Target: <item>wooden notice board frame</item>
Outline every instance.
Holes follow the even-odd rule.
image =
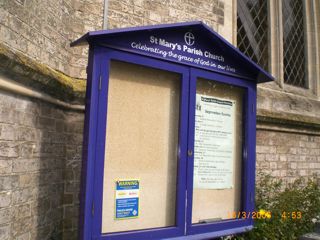
[[[176,200],[177,204],[176,211],[176,227],[169,227],[156,229],[146,231],[142,230],[132,231],[129,235],[125,232],[119,233],[101,234],[101,229],[103,189],[102,183],[103,183],[104,158],[105,152],[107,105],[108,81],[103,81],[101,84],[101,89],[99,93],[98,103],[97,128],[99,130],[96,137],[99,145],[96,150],[96,166],[94,172],[95,178],[94,193],[93,200],[95,204],[95,214],[93,222],[94,229],[92,231],[106,239],[142,239],[149,238],[151,233],[153,237],[161,239],[170,236],[172,237],[181,235],[184,231],[185,213],[184,209],[185,195],[186,193],[184,189],[178,186],[186,186],[186,172],[183,170],[186,169],[186,155],[181,154],[178,166],[178,172]],[[120,52],[110,49],[100,49],[100,52],[107,51],[108,53],[101,60],[104,64],[105,68],[101,72],[102,79],[108,79],[109,73],[110,61],[114,60],[138,64],[148,67],[165,70],[181,74],[182,77],[181,82],[180,105],[180,116],[188,114],[188,103],[187,99],[189,75],[188,68],[170,63],[162,62],[140,56],[136,56],[129,53]],[[187,128],[187,118],[180,118],[180,124],[179,139],[187,139],[187,132],[181,130]],[[187,146],[186,141],[179,141],[179,148],[181,152],[186,152]]]
[[[80,239],[106,239],[111,240],[136,239],[207,239],[247,231],[253,227],[253,220],[249,218],[232,219],[196,224],[192,224],[192,213],[194,146],[195,106],[196,84],[197,78],[202,78],[242,88],[244,89],[243,103],[243,112],[241,188],[241,211],[250,212],[254,211],[255,163],[256,85],[261,82],[273,81],[273,77],[258,66],[202,22],[189,22],[187,23],[169,24],[113,30],[106,30],[88,33],[74,42],[72,46],[89,43],[89,55],[84,138],[81,194],[80,231]],[[102,217],[104,168],[109,167],[104,165],[106,132],[108,108],[108,83],[110,68],[110,62],[114,60],[125,62],[181,74],[180,110],[178,152],[177,157],[178,165],[176,195],[176,226],[167,227],[106,233],[102,233]]]

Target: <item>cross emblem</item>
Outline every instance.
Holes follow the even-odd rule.
[[[186,32],[188,33],[185,33],[184,38],[186,44],[190,46],[191,46],[195,43],[195,39],[194,35],[190,32]]]

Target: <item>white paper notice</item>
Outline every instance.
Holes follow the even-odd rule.
[[[233,187],[233,170],[234,152],[235,110],[235,101],[198,94],[196,95],[195,135],[194,158],[194,188],[209,189],[225,189]]]

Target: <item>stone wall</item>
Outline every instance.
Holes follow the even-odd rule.
[[[188,21],[202,21],[204,22],[222,35],[232,43],[233,22],[231,22],[233,11],[232,1],[216,0],[203,1],[201,0],[187,0],[189,1],[178,0],[174,1],[170,0],[161,1],[157,0],[139,0],[135,1],[127,0],[109,0],[108,3],[108,19],[107,17],[108,28],[115,28],[135,26],[151,25],[163,23],[172,23]]]
[[[67,111],[41,101],[17,96],[0,91],[0,240],[13,239],[63,239],[76,239],[77,233],[79,200],[81,157],[83,118],[83,113]]]
[[[78,48],[70,49],[69,43],[90,30],[102,29],[103,0],[61,0],[57,1],[47,0],[0,0],[0,41],[4,42],[12,48],[20,51],[26,55],[41,62],[70,76],[86,78],[85,72],[87,53],[85,48]]]
[[[257,162],[257,171],[264,172],[262,173],[270,174],[275,177],[283,180],[288,183],[292,183],[296,179],[300,177],[311,177],[315,174],[320,175],[320,135],[315,135],[307,134],[265,130],[257,130],[257,146],[256,150]]]
[[[0,41],[21,52],[27,56],[58,70],[72,77],[82,78],[86,78],[85,68],[87,64],[87,47],[70,48],[69,43],[89,31],[102,29],[103,21],[104,0],[61,0],[57,1],[43,0],[1,0],[0,5]],[[232,33],[235,26],[232,21],[234,8],[231,1],[217,0],[203,1],[199,0],[195,1],[184,1],[180,0],[176,1],[142,0],[135,1],[127,0],[108,0],[108,14],[107,21],[108,28],[116,28],[132,26],[200,20],[205,22],[231,42],[233,42]]]

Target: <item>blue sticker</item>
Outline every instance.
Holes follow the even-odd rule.
[[[116,182],[116,192],[115,213],[115,219],[122,219],[137,218],[139,215],[139,180],[120,180]]]

